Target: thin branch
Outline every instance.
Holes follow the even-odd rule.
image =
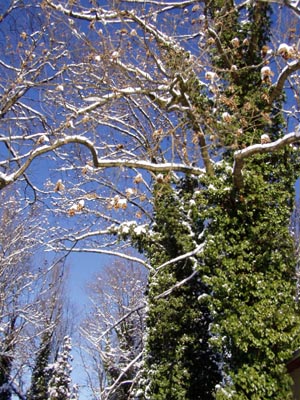
[[[129,311],[115,322],[115,323],[108,328],[98,337],[97,337],[96,341],[92,338],[89,339],[93,344],[94,342],[97,344],[101,342],[103,338],[119,325],[133,314],[136,312],[141,310],[145,308],[146,306],[146,304],[144,303],[142,304],[137,306]],[[86,336],[88,338],[90,337],[90,332],[83,328],[80,328],[80,329]]]
[[[215,41],[216,46],[218,50],[218,51],[227,67],[228,68],[230,69],[232,65],[232,63],[226,54],[224,50],[221,42],[217,33],[212,28],[208,28],[208,30],[207,30],[209,34]]]
[[[191,275],[177,283],[169,289],[160,294],[155,297],[156,300],[167,296],[171,294],[174,290],[182,286],[192,279],[198,272],[196,269]]]
[[[155,270],[152,267],[143,260],[139,258],[123,253],[116,251],[105,250],[97,248],[72,248],[62,247],[60,248],[53,248],[54,251],[66,251],[72,253],[70,252],[88,253],[101,254],[110,255],[116,257],[117,257],[141,264],[149,270],[151,271]]]
[[[143,351],[142,351],[124,368],[123,367],[122,371],[111,387],[105,389],[105,392],[107,392],[106,396],[108,397],[118,386],[119,388],[119,383],[121,379],[134,364],[142,357],[143,353]]]
[[[202,243],[193,250],[189,252],[172,259],[166,262],[161,265],[156,269],[156,273],[167,266],[178,262],[190,257],[197,255],[199,253],[204,249],[205,243]]]

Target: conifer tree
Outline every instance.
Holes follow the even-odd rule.
[[[11,374],[12,364],[12,360],[13,346],[10,345],[12,344],[7,343],[7,339],[4,347],[3,345],[3,355],[0,356],[0,399],[3,400],[10,400],[12,395],[11,386],[10,388],[11,383],[10,372]]]
[[[178,261],[167,263],[179,256],[188,253],[201,244],[201,233],[204,224],[197,218],[197,214],[186,206],[191,201],[196,182],[192,179],[184,180],[175,192],[166,176],[162,182],[156,184],[155,193],[155,225],[154,230],[157,234],[155,241],[148,249],[153,267],[158,266],[160,270],[154,272],[150,278],[148,298],[149,311],[147,319],[146,375],[144,383],[145,388],[145,397],[154,400],[172,399],[176,400],[193,399],[213,399],[215,385],[221,380],[218,364],[218,357],[209,344],[209,326],[212,320],[207,305],[200,305],[198,298],[207,296],[207,287],[199,278],[196,254]]]
[[[50,373],[49,369],[47,369],[49,362],[52,347],[51,344],[51,336],[47,331],[43,336],[38,353],[36,359],[34,368],[31,379],[31,386],[27,394],[27,400],[43,400],[47,398],[48,389],[48,385],[50,378]]]
[[[48,385],[48,400],[77,400],[77,390],[76,386],[71,387],[71,379],[70,375],[72,370],[70,363],[71,359],[71,355],[70,353],[72,348],[71,344],[71,340],[69,336],[65,336],[61,351],[58,354],[57,358],[53,364],[48,365],[48,370],[51,375]]]

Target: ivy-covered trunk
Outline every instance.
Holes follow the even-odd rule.
[[[219,387],[216,398],[223,399],[231,398],[240,400],[253,399],[292,399],[292,383],[285,364],[299,344],[299,319],[295,299],[295,262],[293,241],[289,232],[289,222],[294,197],[292,172],[287,166],[285,176],[274,167],[275,161],[263,157],[260,164],[251,166],[244,177],[244,189],[236,192],[228,189],[223,173],[215,180],[215,186],[207,190],[204,197],[207,204],[214,205],[210,212],[211,219],[204,259],[211,272],[204,278],[213,294],[210,298],[206,298],[214,318],[212,326],[213,337],[210,341],[222,356],[223,366],[223,380]],[[278,156],[284,164],[285,152]],[[216,191],[219,195],[219,200],[216,205]]]

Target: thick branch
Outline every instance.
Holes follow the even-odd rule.
[[[184,164],[168,163],[157,164],[145,161],[137,160],[118,159],[114,160],[107,159],[105,160],[98,159],[98,154],[94,145],[90,140],[80,136],[69,136],[56,140],[53,144],[42,146],[30,152],[26,160],[17,171],[9,175],[6,175],[0,171],[0,189],[16,181],[19,177],[23,175],[32,163],[34,159],[44,154],[55,150],[65,145],[73,143],[81,144],[89,149],[91,153],[94,167],[99,168],[110,168],[119,167],[138,168],[155,173],[167,173],[172,171],[190,174],[199,175],[205,174],[205,170],[195,167],[191,167]]]
[[[285,82],[290,75],[296,71],[300,69],[300,60],[298,60],[290,63],[283,69],[278,78],[276,83],[272,86],[270,93],[270,98],[269,102],[271,103],[279,97],[282,93]]]
[[[208,146],[207,146],[204,134],[202,131],[199,131],[198,136],[199,144],[201,153],[206,170],[207,175],[212,176],[214,175],[214,170],[212,162],[210,158],[208,150]]]
[[[289,134],[281,138],[274,142],[266,144],[256,144],[234,153],[234,157],[233,176],[235,186],[239,189],[243,186],[243,178],[242,171],[244,164],[244,160],[256,154],[269,153],[277,151],[288,145],[296,142],[300,142],[300,126],[296,131]]]
[[[74,143],[78,143],[83,145],[89,148],[90,152],[92,153],[93,161],[94,165],[97,166],[98,162],[97,152],[92,142],[89,140],[80,136],[71,136],[56,140],[53,144],[49,145],[42,146],[30,152],[28,157],[26,160],[16,172],[12,174],[8,175],[1,173],[0,176],[0,189],[4,187],[17,180],[21,176],[22,176],[29,167],[33,161],[35,159],[43,154],[50,152],[67,144]]]
[[[99,160],[97,165],[99,168],[118,167],[124,167],[142,169],[155,173],[167,173],[172,171],[186,173],[186,174],[201,175],[205,174],[205,170],[200,168],[188,166],[184,164],[170,163],[165,163],[157,164],[145,161],[133,160],[120,159],[118,160]]]
[[[109,398],[110,396],[118,386],[123,376],[126,376],[127,371],[130,370],[135,363],[142,357],[143,353],[144,352],[140,352],[125,368],[122,368],[122,370],[119,376],[111,386],[105,389],[106,395],[107,397],[105,398]]]
[[[159,266],[156,270],[156,274],[162,269],[169,265],[176,263],[179,261],[181,261],[194,256],[198,254],[204,249],[205,243],[202,243],[193,250],[189,252],[179,256],[166,262]]]

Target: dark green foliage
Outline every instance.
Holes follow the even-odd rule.
[[[48,383],[48,387],[47,400],[73,400],[77,399],[77,395],[71,387],[71,379],[70,377],[72,369],[70,363],[72,359],[71,352],[72,347],[71,344],[71,340],[69,336],[65,336],[63,340],[62,348],[58,353],[56,359],[54,363],[48,366],[49,371],[51,376]]]
[[[27,394],[27,400],[43,400],[47,399],[48,383],[50,379],[50,374],[47,368],[49,362],[49,358],[51,353],[51,336],[47,332],[43,338],[40,345],[39,351],[37,355],[35,364],[31,380],[31,386]]]
[[[208,234],[205,261],[210,271],[206,278],[206,282],[214,292],[211,298],[211,311],[215,318],[211,328],[215,336],[210,340],[223,355],[224,371],[228,384],[217,395],[217,399],[225,399],[229,392],[233,399],[291,399],[291,380],[286,371],[286,363],[299,344],[299,318],[294,300],[295,292],[294,272],[295,268],[294,248],[293,241],[289,233],[289,222],[294,196],[293,185],[294,177],[290,167],[283,167],[286,154],[282,152],[271,162],[272,157],[262,157],[249,165],[249,170],[245,175],[245,188],[238,192],[222,190],[224,186],[224,175],[219,181],[218,192],[222,194],[217,198],[214,190],[208,190],[206,202],[214,206],[209,212],[211,221]],[[276,168],[276,163],[282,167]]]
[[[209,346],[209,326],[211,319],[207,306],[199,304],[198,297],[206,293],[207,288],[201,281],[197,272],[197,260],[193,257],[171,264],[152,274],[149,285],[149,311],[147,321],[148,332],[146,354],[147,381],[149,385],[146,392],[146,398],[153,400],[182,399],[212,399],[214,388],[220,377],[216,356]],[[150,251],[152,265],[158,267],[164,262],[183,254],[193,249],[196,241],[192,233],[193,223],[180,205],[180,201],[188,202],[192,194],[186,192],[186,187],[178,193],[180,197],[176,197],[169,183],[158,184],[155,193],[155,230],[160,234],[160,239]],[[175,288],[173,287],[187,278],[191,279]]]
[[[10,400],[12,397],[12,391],[11,384],[12,386],[11,377],[11,373],[14,356],[14,337],[16,328],[16,324],[17,318],[14,316],[12,316],[9,324],[5,333],[0,349],[1,353],[0,358],[0,400]]]
[[[9,386],[10,382],[10,374],[12,361],[10,356],[4,355],[3,354],[0,358],[0,400],[10,400],[11,398],[11,390]]]

